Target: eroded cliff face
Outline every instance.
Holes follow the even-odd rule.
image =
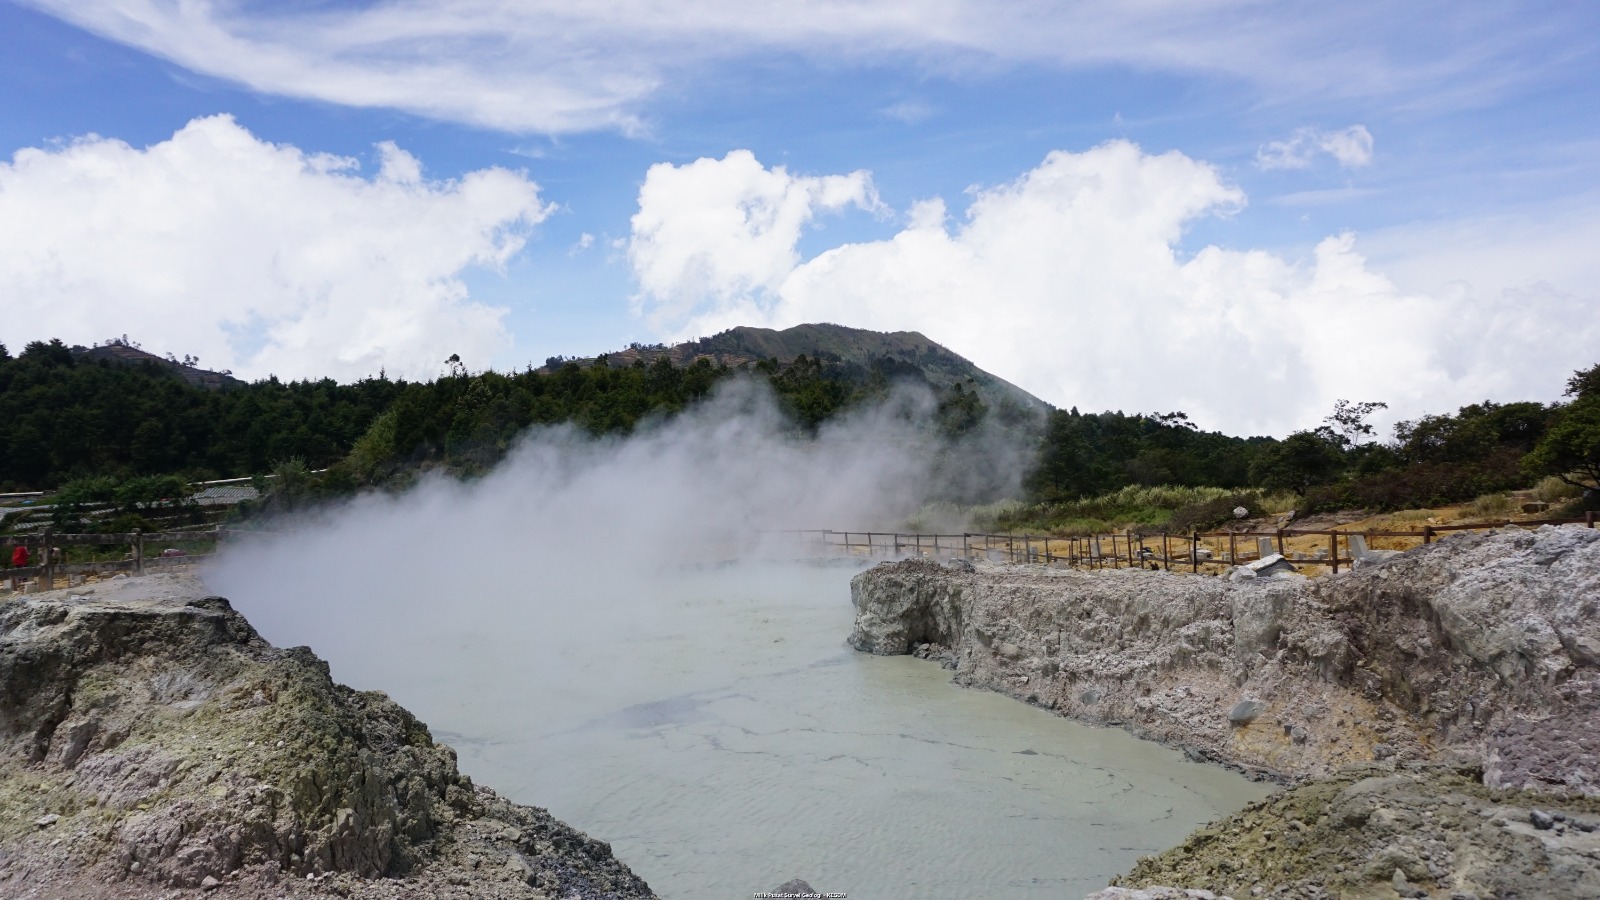
[[[632,898],[654,896],[603,844],[565,826],[542,810],[511,804],[459,774],[453,750],[433,741],[427,727],[381,693],[355,691],[331,681],[328,667],[307,648],[277,649],[264,642],[241,616],[190,578],[163,574],[84,591],[38,595],[0,605],[0,890],[10,896],[87,896],[143,896],[169,886],[223,889],[225,894],[275,896],[328,890],[348,896],[436,896],[470,884],[475,896]]]
[[[1359,761],[1432,758],[1441,753],[1481,760],[1489,786],[1527,788],[1560,794],[1600,796],[1600,769],[1591,737],[1600,731],[1600,532],[1578,528],[1457,536],[1351,573],[1312,580],[1230,580],[1139,570],[1080,572],[1003,566],[968,572],[920,560],[885,564],[857,576],[851,588],[858,615],[850,643],[866,652],[944,655],[961,683],[994,689],[1087,721],[1120,725],[1202,756],[1289,779],[1322,776]]]
[[[1014,567],[945,567],[921,560],[882,565],[857,577],[851,587],[858,614],[851,644],[876,654],[912,653],[942,660],[963,684],[997,690],[1084,720],[1119,725],[1212,759],[1299,785],[1195,833],[1182,845],[1145,860],[1096,898],[1193,898],[1228,895],[1303,898],[1600,896],[1600,594],[1600,531],[1548,527],[1451,538],[1348,574],[1325,578],[1233,581],[1147,571],[1070,572]]]

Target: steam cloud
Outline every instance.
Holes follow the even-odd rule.
[[[400,495],[370,494],[228,549],[206,577],[213,588],[233,599],[270,641],[283,646],[311,642],[349,684],[405,692],[394,676],[421,681],[458,677],[428,652],[442,641],[463,640],[520,657],[556,659],[571,641],[624,640],[629,629],[650,629],[658,610],[650,597],[686,567],[790,552],[762,532],[806,528],[890,530],[931,498],[994,496],[1015,489],[1029,453],[1005,431],[985,428],[951,445],[929,428],[935,403],[926,388],[899,387],[881,402],[826,424],[814,438],[796,434],[762,383],[739,378],[726,384],[705,403],[623,439],[592,439],[566,426],[535,430],[488,476],[467,483],[433,476]],[[399,674],[392,663],[395,653],[415,658]],[[561,679],[561,667],[552,661],[546,676]]]

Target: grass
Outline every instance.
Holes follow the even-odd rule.
[[[1129,529],[1149,534],[1161,531],[1171,522],[1175,531],[1191,531],[1190,521],[1208,505],[1223,505],[1225,517],[1235,502],[1248,507],[1251,517],[1282,515],[1296,509],[1305,501],[1291,492],[1267,493],[1259,489],[1165,486],[1129,486],[1109,493],[1073,501],[1032,504],[1009,500],[983,506],[965,507],[950,503],[928,504],[906,519],[906,529],[921,532],[1002,532],[1056,536],[1117,533]],[[1459,509],[1462,519],[1503,519],[1514,515],[1513,505],[1507,493],[1486,494]],[[1532,489],[1535,497],[1555,505],[1579,496],[1579,490],[1551,476]],[[1419,523],[1442,513],[1436,509],[1412,509],[1385,514],[1385,524]],[[1201,525],[1198,530],[1211,531],[1216,525]]]
[[[1176,512],[1226,500],[1243,504],[1255,514],[1279,514],[1293,509],[1297,498],[1292,494],[1267,494],[1259,490],[1206,487],[1163,486],[1130,486],[1098,496],[1065,502],[1010,505],[986,514],[972,516],[973,525],[981,530],[1067,535],[1115,532],[1130,528],[1158,528],[1172,519]]]
[[[1468,517],[1479,519],[1500,518],[1509,515],[1512,510],[1512,505],[1508,496],[1503,493],[1495,493],[1480,496],[1464,507],[1463,511]]]
[[[1537,483],[1533,489],[1533,495],[1536,500],[1554,504],[1564,501],[1579,498],[1582,494],[1582,489],[1555,476],[1547,476]]]

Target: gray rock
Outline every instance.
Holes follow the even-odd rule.
[[[788,894],[814,894],[819,893],[805,881],[799,878],[795,878],[775,888],[772,892],[779,895]]]
[[[1298,570],[1281,554],[1273,553],[1241,567],[1261,577],[1275,575],[1281,573],[1292,573]]]
[[[881,565],[857,575],[851,587],[856,613],[850,644],[878,654],[906,654],[917,641],[949,648],[940,658],[962,685],[1038,697],[1041,704],[1100,723],[1121,722],[1143,736],[1203,752],[1212,759],[1294,778],[1329,776],[1379,742],[1390,759],[1426,760],[1438,750],[1476,761],[1489,787],[1536,790],[1570,796],[1600,795],[1600,615],[1587,611],[1600,581],[1600,530],[1563,527],[1473,534],[1463,532],[1353,572],[1301,581],[1295,574],[1231,583],[1224,579],[1134,570],[1071,571],[981,567],[975,575],[913,560]],[[1216,724],[1243,695],[1292,714],[1307,734],[1304,743],[1238,742]],[[1018,647],[1046,647],[1027,684],[1019,688],[1017,664],[994,652],[1001,634]],[[1044,675],[1044,660],[1059,667]]]
[[[1541,810],[1535,809],[1530,812],[1529,817],[1529,821],[1535,829],[1542,830],[1550,830],[1556,825],[1556,819],[1550,814]]]
[[[547,895],[654,898],[647,885],[613,857],[609,848],[535,808],[515,805],[460,775],[453,750],[436,742],[425,725],[380,692],[358,692],[332,681],[328,665],[306,648],[278,649],[261,638],[243,617],[190,576],[165,573],[103,584],[88,600],[51,592],[0,605],[0,748],[28,763],[0,769],[0,796],[77,794],[118,817],[117,828],[96,827],[94,840],[42,840],[8,847],[6,896],[103,897],[107,872],[133,873],[157,886],[226,886],[221,877],[245,860],[278,862],[292,878],[319,873],[363,879],[405,874],[418,880],[406,895],[426,900],[458,894],[450,885],[482,877],[464,866],[466,850],[497,861],[517,849],[506,842],[539,836],[538,863],[523,866]],[[34,820],[40,829],[63,821],[53,812]],[[76,690],[92,678],[98,691]]]
[[[1232,900],[1230,896],[1216,894],[1205,889],[1187,889],[1158,886],[1145,888],[1108,887],[1088,895],[1084,900]]]
[[[976,566],[971,560],[963,557],[955,557],[948,561],[947,566],[950,570],[968,574],[972,574],[976,572]]]
[[[1228,717],[1230,724],[1236,727],[1242,727],[1250,724],[1257,720],[1267,707],[1265,703],[1252,699],[1244,699],[1235,704],[1229,712]]]
[[[508,855],[504,868],[513,878],[528,884],[532,884],[535,878],[536,872],[525,857],[519,852],[514,851]]]
[[[201,881],[200,886],[203,890],[209,891],[214,890],[221,886],[222,882],[214,876],[210,875],[206,875]]]

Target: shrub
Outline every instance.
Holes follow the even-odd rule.
[[[1183,507],[1175,511],[1164,527],[1168,533],[1185,533],[1211,530],[1238,519],[1235,509],[1243,506],[1247,511],[1246,517],[1256,517],[1262,515],[1261,496],[1255,493],[1237,493]]]
[[[1402,469],[1379,473],[1336,484],[1314,487],[1307,492],[1303,512],[1329,512],[1344,509],[1365,509],[1384,512],[1405,509],[1439,506],[1466,501],[1490,493],[1515,488],[1526,481],[1520,463],[1520,455],[1514,449],[1502,448],[1484,459],[1468,463],[1446,462],[1413,464]]]
[[[1533,496],[1537,500],[1552,504],[1581,497],[1582,491],[1581,487],[1567,482],[1556,476],[1547,476],[1540,480],[1533,490]]]
[[[1481,519],[1503,517],[1509,514],[1512,508],[1508,496],[1500,493],[1482,495],[1466,506],[1465,511],[1469,516]]]

